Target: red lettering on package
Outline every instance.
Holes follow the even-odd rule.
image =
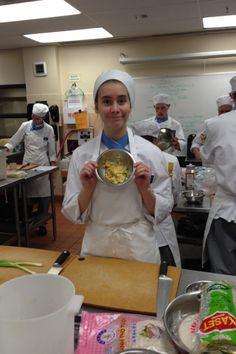
[[[212,314],[204,319],[201,324],[199,330],[203,333],[209,333],[218,330],[236,329],[236,320],[235,316],[232,315],[227,312],[217,312],[213,314]]]

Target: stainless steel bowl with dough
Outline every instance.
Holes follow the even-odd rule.
[[[134,160],[131,154],[127,151],[123,149],[110,149],[105,151],[98,157],[97,162],[96,175],[99,180],[104,183],[110,186],[118,186],[116,187],[122,186],[129,182],[132,178],[134,173]]]
[[[181,353],[192,353],[195,346],[197,338],[196,334],[197,326],[197,322],[199,317],[201,292],[199,291],[194,292],[186,293],[175,298],[167,307],[164,314],[164,318],[163,318],[165,327],[169,336]]]

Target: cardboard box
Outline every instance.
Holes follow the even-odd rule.
[[[82,112],[76,112],[74,113],[76,126],[76,129],[85,129],[89,128],[89,121],[88,112],[84,111]]]

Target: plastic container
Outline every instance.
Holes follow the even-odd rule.
[[[194,188],[195,169],[195,166],[191,164],[189,164],[186,166],[185,177],[185,189],[188,190],[193,190]]]
[[[18,277],[8,281],[0,285],[0,354],[7,354],[74,354],[74,317],[81,307],[83,300],[83,296],[79,295],[75,295],[75,289],[73,283],[65,277],[51,274],[35,274]]]
[[[0,149],[0,180],[6,179],[6,158],[5,149]]]

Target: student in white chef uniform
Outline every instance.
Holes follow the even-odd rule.
[[[22,142],[24,143],[24,151],[23,164],[34,164],[44,166],[55,165],[56,161],[55,144],[54,130],[50,125],[44,122],[44,118],[48,111],[48,106],[40,103],[34,103],[32,111],[32,120],[23,123],[5,146],[8,150],[12,150],[16,146]],[[37,205],[37,210],[34,214],[34,218],[33,221],[36,222],[47,215],[50,203],[50,185],[48,176],[42,176],[32,181],[28,184],[26,189],[28,202],[30,206],[36,203]],[[47,233],[46,226],[40,226],[39,231],[40,235],[44,235]]]
[[[179,249],[175,227],[170,213],[162,222],[155,226],[156,233],[156,237],[158,245],[161,250],[161,254],[162,260],[165,260],[171,265],[181,266],[180,254]],[[172,192],[174,200],[174,204],[177,204],[178,198],[181,192],[181,168],[178,161],[177,157],[163,151],[163,154],[166,162],[172,187]],[[158,126],[155,122],[148,122],[147,120],[143,120],[138,122],[132,130],[135,134],[139,135],[148,140],[153,144],[158,146],[158,139],[160,130]],[[160,149],[157,147],[158,151]]]
[[[150,122],[155,122],[159,128],[166,128],[170,129],[175,133],[175,137],[173,137],[171,145],[167,152],[173,155],[178,156],[183,155],[184,150],[186,145],[186,142],[183,129],[180,123],[169,115],[168,112],[171,105],[170,102],[170,96],[164,93],[159,93],[153,97],[153,103],[156,115],[150,118],[144,119]],[[135,127],[135,123],[133,123],[131,127]]]
[[[201,160],[200,150],[200,146],[204,143],[205,137],[205,133],[203,129],[203,125],[202,124],[201,128],[194,138],[192,142],[190,150],[194,155],[196,160]],[[233,101],[230,95],[224,95],[217,98],[216,101],[218,113],[218,115],[222,115],[224,113],[230,112],[233,108]]]
[[[236,172],[236,146],[235,142],[236,132],[236,111],[233,110],[222,115],[220,120],[218,116],[205,120],[204,129],[206,135],[204,143],[200,148],[203,164],[212,164],[216,172],[217,184],[217,190],[210,211],[207,222],[204,235],[203,252],[203,264],[208,264],[207,270],[218,273],[231,274],[236,275]],[[236,94],[236,81],[234,82],[235,86],[232,85],[232,92]]]
[[[104,72],[96,79],[93,94],[96,111],[100,116],[104,125],[97,137],[77,148],[73,153],[69,168],[62,211],[65,216],[74,223],[87,223],[83,240],[81,254],[128,259],[155,263],[160,262],[160,252],[156,241],[154,225],[158,224],[167,217],[172,209],[173,199],[171,192],[171,186],[163,155],[157,148],[142,138],[132,133],[131,129],[127,128],[127,122],[134,103],[134,82],[130,75],[122,71],[116,70],[109,70]],[[134,177],[130,182],[119,188],[108,186],[97,180],[95,170],[97,165],[96,160],[103,151],[113,148],[124,148],[130,151],[135,160],[135,170]],[[152,173],[154,177],[151,184]]]

